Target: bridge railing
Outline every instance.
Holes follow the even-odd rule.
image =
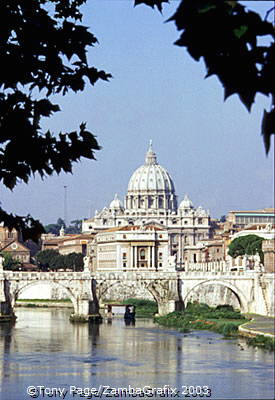
[[[10,279],[15,280],[59,280],[82,279],[84,275],[85,274],[85,278],[87,278],[85,273],[80,272],[43,272],[37,271],[33,272],[13,271],[4,271],[2,274],[4,278],[10,280]]]
[[[196,272],[196,271],[208,273],[206,272],[214,272],[212,273],[218,272],[223,273],[227,273],[231,270],[229,264],[224,261],[216,261],[216,262],[196,263],[190,263],[186,264],[185,268],[185,272]]]

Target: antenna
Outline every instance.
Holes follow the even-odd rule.
[[[67,186],[64,186],[64,220],[66,227],[67,225]]]

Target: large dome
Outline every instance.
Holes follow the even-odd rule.
[[[133,174],[129,181],[127,194],[126,198],[127,208],[161,208],[174,210],[176,207],[176,200],[174,184],[170,175],[164,168],[157,163],[156,155],[152,148],[152,143],[150,142],[149,148],[146,154],[145,164],[139,167]],[[136,197],[135,206],[130,200]],[[147,195],[147,199],[143,197]]]

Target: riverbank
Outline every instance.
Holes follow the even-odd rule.
[[[16,301],[15,305],[16,307],[41,308],[54,308],[58,307],[63,308],[73,308],[73,305],[69,299],[67,301],[66,299],[62,300],[58,300],[38,299],[21,299]]]
[[[244,316],[239,311],[235,311],[231,306],[220,306],[213,308],[205,304],[189,303],[184,312],[174,312],[164,316],[154,318],[155,321],[161,325],[169,327],[176,328],[182,332],[189,332],[192,330],[210,330],[221,334],[225,337],[232,337],[245,336],[248,344],[249,345],[260,347],[272,351],[275,349],[275,345],[274,336],[270,335],[265,335],[264,337],[259,327],[261,321],[258,321],[258,329],[252,337],[243,333],[248,331],[251,333],[250,325],[251,321],[251,316],[249,315]]]

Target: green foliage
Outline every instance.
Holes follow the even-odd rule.
[[[192,58],[197,61],[203,59],[206,69],[206,77],[216,75],[224,88],[224,99],[236,93],[249,112],[258,92],[270,97],[271,102],[270,111],[264,110],[262,122],[262,131],[266,152],[269,152],[271,135],[275,133],[275,88],[274,84],[275,52],[274,29],[272,23],[267,21],[268,11],[264,20],[255,12],[248,10],[246,6],[242,5],[237,1],[203,0],[182,0],[176,12],[169,20],[174,22],[177,28],[181,33],[180,37],[174,44],[186,48]],[[152,7],[156,6],[161,12],[163,3],[167,3],[167,0],[136,0],[135,5],[143,3]],[[271,44],[261,44],[263,36]]]
[[[36,255],[36,259],[39,264],[44,267],[54,268],[55,263],[56,265],[56,260],[60,255],[57,251],[52,249],[47,249],[49,250],[45,250],[39,251]]]
[[[47,118],[60,111],[59,105],[51,102],[50,97],[56,94],[64,95],[70,91],[76,92],[83,91],[87,81],[93,85],[99,80],[107,80],[112,76],[88,64],[86,53],[88,48],[98,43],[96,37],[84,26],[79,23],[82,17],[79,7],[87,1],[83,0],[46,0],[38,1],[16,0],[2,0],[0,4],[0,24],[1,28],[0,45],[0,59],[2,67],[0,74],[0,180],[7,188],[12,189],[21,181],[27,183],[35,173],[43,177],[56,173],[72,171],[72,164],[82,158],[95,159],[94,151],[101,149],[94,135],[86,129],[85,123],[81,123],[78,130],[74,130],[68,133],[62,132],[57,135],[49,131],[43,132],[40,125],[41,119]],[[42,225],[30,217],[17,217],[0,210],[0,219],[6,226],[20,228],[24,235],[36,239],[43,230]]]
[[[228,253],[231,257],[235,258],[239,256],[245,255],[254,255],[257,253],[259,253],[262,263],[263,261],[262,243],[264,239],[256,235],[247,235],[245,236],[239,237],[235,239],[230,243],[228,247],[229,249]]]
[[[75,271],[79,271],[83,270],[84,263],[83,262],[83,254],[74,252],[67,255],[61,257],[64,257],[64,262],[63,260],[64,267],[70,268],[74,270]]]
[[[275,342],[274,338],[262,336],[263,335],[259,335],[253,338],[247,338],[247,341],[248,345],[256,347],[258,347],[269,350],[270,351],[274,351],[275,349]]]
[[[155,321],[160,324],[169,327],[174,327],[183,332],[187,332],[192,329],[203,330],[211,330],[224,335],[225,336],[229,336],[236,335],[238,330],[238,326],[246,320],[244,316],[241,315],[239,311],[235,311],[232,306],[226,305],[221,305],[214,308],[207,305],[195,302],[193,303],[189,303],[184,311],[176,311],[165,316],[155,317]]]
[[[66,228],[65,230],[66,234],[74,234],[81,233],[82,229],[82,220],[76,219],[78,220],[75,220],[71,221],[71,225],[67,227]]]
[[[71,224],[73,225],[66,226],[66,224],[64,220],[60,218],[58,218],[57,222],[54,224],[49,224],[45,226],[45,229],[46,233],[52,233],[56,235],[59,235],[59,233],[62,227],[64,227],[64,230],[66,234],[76,234],[81,233],[81,230],[82,220],[77,220],[71,221]]]
[[[83,255],[79,253],[74,252],[67,255],[62,255],[57,252],[58,251],[51,249],[41,251],[36,254],[36,259],[40,266],[51,269],[58,269],[69,268],[75,271],[79,271],[83,270]]]
[[[4,258],[3,263],[3,269],[6,270],[15,270],[18,266],[21,263],[17,260],[8,252],[3,251],[1,254]]]
[[[139,317],[151,317],[155,314],[157,313],[158,309],[157,303],[154,301],[142,299],[130,298],[123,301],[123,304],[130,304],[134,306],[135,306],[136,316]]]

